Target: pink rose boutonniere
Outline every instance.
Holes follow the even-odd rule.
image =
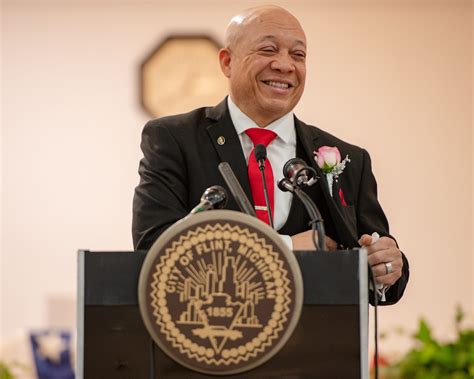
[[[326,175],[331,196],[333,196],[332,192],[333,182],[335,179],[336,183],[338,178],[342,173],[346,166],[346,164],[350,162],[348,155],[341,162],[341,155],[339,149],[335,147],[324,146],[313,152],[315,156],[314,158],[317,164]]]

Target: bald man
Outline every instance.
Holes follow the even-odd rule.
[[[206,188],[216,184],[226,187],[217,167],[220,162],[230,163],[249,199],[254,202],[247,164],[254,146],[252,136],[264,129],[273,136],[267,147],[268,159],[274,173],[275,182],[281,178],[282,167],[287,160],[297,156],[312,165],[319,175],[318,183],[304,190],[317,205],[325,221],[327,249],[367,246],[369,263],[372,267],[377,281],[387,288],[385,304],[393,304],[401,298],[409,278],[408,262],[389,233],[388,222],[377,199],[376,182],[371,170],[370,157],[365,150],[345,142],[318,128],[305,124],[294,116],[293,110],[303,93],[305,84],[307,47],[305,34],[298,20],[285,9],[274,6],[263,6],[249,9],[232,18],[226,33],[225,46],[218,52],[222,71],[229,81],[229,96],[216,106],[197,109],[188,113],[150,121],[143,130],[141,146],[144,156],[139,165],[140,182],[135,191],[132,230],[135,249],[149,249],[155,240],[173,223],[186,216],[199,201]],[[313,249],[308,216],[302,204],[289,193],[274,189],[273,222],[284,241],[295,250]],[[314,152],[321,147],[337,147],[341,155],[351,158],[337,180],[330,185],[316,163]],[[234,200],[230,199],[227,209],[239,210]],[[372,238],[375,232],[382,237],[377,240]]]

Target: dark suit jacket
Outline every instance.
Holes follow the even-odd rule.
[[[227,188],[217,168],[220,162],[225,161],[230,164],[248,197],[252,201],[246,163],[239,138],[232,123],[226,99],[215,107],[197,109],[188,113],[150,121],[143,130],[141,147],[144,154],[139,166],[140,182],[136,189],[133,204],[133,219],[132,232],[135,249],[149,249],[162,232],[174,223],[187,215],[194,206],[198,204],[205,189],[216,184]],[[372,172],[369,154],[363,149],[345,142],[315,127],[307,125],[295,118],[295,126],[298,140],[297,155],[315,168],[319,177],[318,183],[306,190],[319,207],[324,219],[328,235],[347,248],[358,247],[358,238],[363,234],[377,232],[382,236],[389,236],[388,222],[377,199],[376,182]],[[314,161],[314,151],[323,146],[337,146],[344,157],[349,154],[350,162],[333,187],[333,196],[330,195],[326,178]],[[307,215],[301,203],[294,198],[287,222],[279,233],[292,235],[309,229]],[[387,305],[398,301],[403,293],[409,276],[408,263],[403,255],[404,265],[403,274],[399,281],[387,291]],[[238,210],[238,206],[233,199],[229,199],[227,209]],[[218,137],[224,137],[225,143],[221,146],[217,142]],[[341,188],[346,206],[341,200],[338,192]]]

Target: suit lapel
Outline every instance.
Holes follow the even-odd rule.
[[[253,205],[253,199],[248,178],[247,166],[239,137],[231,120],[227,105],[227,98],[215,107],[208,109],[206,116],[209,119],[214,121],[206,128],[212,143],[221,161],[229,163],[239,181],[249,200]]]
[[[295,126],[296,132],[304,148],[306,155],[309,159],[309,164],[316,170],[318,177],[318,183],[320,186],[332,217],[341,242],[345,246],[357,246],[357,232],[350,225],[346,219],[345,214],[341,208],[341,206],[330,193],[326,176],[321,170],[314,160],[314,151],[320,147],[325,145],[325,142],[318,133],[318,129],[314,127],[306,125],[295,117]],[[333,195],[337,195],[337,192],[333,192]]]
[[[331,196],[329,192],[328,185],[326,177],[319,168],[314,160],[314,150],[318,149],[322,145],[316,128],[307,125],[295,118],[295,126],[296,132],[302,144],[307,157],[309,158],[309,165],[315,169],[318,175],[318,183],[321,187],[327,202],[330,203],[334,203],[334,200]]]

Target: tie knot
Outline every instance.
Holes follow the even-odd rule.
[[[250,128],[252,129],[247,129],[245,132],[249,137],[252,141],[254,145],[255,146],[259,144],[263,144],[266,147],[276,138],[277,134],[270,130],[269,130],[262,128]]]

